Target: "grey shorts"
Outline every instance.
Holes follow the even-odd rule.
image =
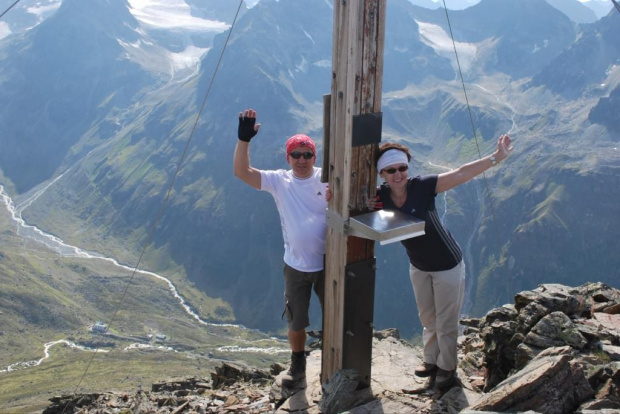
[[[324,284],[324,270],[313,272],[301,272],[285,264],[284,267],[284,281],[285,285],[283,318],[285,317],[288,323],[289,330],[294,331],[298,331],[303,329],[310,325],[308,314],[309,310],[312,288],[318,296],[322,308],[323,304]]]

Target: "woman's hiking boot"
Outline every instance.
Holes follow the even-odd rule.
[[[291,358],[291,365],[289,369],[281,379],[282,386],[288,388],[295,388],[299,386],[301,381],[306,378],[306,359],[305,350],[300,352],[293,352]]]
[[[423,362],[420,366],[416,367],[414,371],[414,374],[419,377],[427,377],[431,376],[435,374],[437,370],[437,366],[434,364]]]
[[[454,383],[456,378],[456,371],[454,370],[449,371],[439,368],[436,375],[436,387],[441,391],[445,391],[451,387]]]

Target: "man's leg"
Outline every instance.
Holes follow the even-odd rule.
[[[323,271],[314,272],[312,277],[313,287],[319,301],[321,309],[323,312],[324,298],[325,272],[324,269]]]
[[[291,358],[291,364],[289,369],[286,374],[282,377],[282,386],[289,388],[294,388],[298,387],[302,384],[302,380],[306,377],[306,358],[305,351],[306,333],[305,328],[297,331],[288,330],[288,340],[292,351]]]
[[[287,317],[288,325],[288,340],[292,351],[290,368],[282,378],[282,386],[289,388],[294,388],[300,385],[301,381],[305,378],[306,362],[305,350],[306,336],[306,332],[305,328],[309,325],[309,320],[308,313],[312,288],[312,281],[310,277],[311,273],[300,272],[285,264],[284,270],[285,288],[285,313]]]
[[[321,325],[319,337],[321,341],[323,336],[324,312],[324,296],[325,274],[325,270],[319,271],[321,272],[316,272],[313,281],[314,286],[314,290],[316,294],[320,304],[322,320],[321,318]]]
[[[306,336],[306,332],[305,328],[297,331],[288,330],[288,339],[292,352],[301,352],[305,350]]]

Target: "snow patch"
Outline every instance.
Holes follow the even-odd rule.
[[[307,31],[303,30],[303,32],[312,42],[312,43],[316,45],[316,43],[312,37]]]
[[[543,42],[543,44],[541,48],[538,44],[535,44],[533,48],[532,53],[537,53],[548,47],[549,43],[549,41],[550,40],[546,39]]]
[[[308,61],[306,60],[304,56],[301,57],[301,62],[295,65],[295,68],[297,72],[301,72],[303,73],[307,72],[308,65]]]
[[[188,46],[183,52],[175,53],[171,53],[170,56],[174,70],[178,71],[186,69],[192,69],[197,72],[201,59],[210,49],[200,48],[193,46]]]
[[[38,16],[39,21],[43,21],[44,19],[48,17],[56,11],[60,7],[62,0],[53,0],[46,4],[42,4],[41,2],[37,2],[34,6],[30,6],[26,8],[26,11],[31,14]]]
[[[159,46],[139,40],[133,43],[127,43],[119,40],[119,44],[125,49],[127,59],[140,65],[149,72],[166,74],[172,80],[178,80],[185,79],[198,73],[201,62],[201,58],[211,49],[207,48],[199,48],[192,45],[187,47],[181,52],[176,53],[168,51]]]
[[[129,0],[130,10],[134,17],[143,24],[161,29],[171,29],[189,31],[216,32],[218,33],[227,30],[230,26],[223,22],[199,18],[191,15],[189,5],[183,0]]]
[[[422,22],[415,20],[419,28],[419,33],[423,42],[435,50],[438,55],[450,59],[455,70],[458,70],[452,39],[440,26],[434,24]],[[457,52],[461,69],[466,72],[470,69],[475,59],[477,51],[476,45],[471,43],[455,42]]]
[[[4,22],[0,22],[0,39],[2,39],[8,36],[12,33],[8,24]]]

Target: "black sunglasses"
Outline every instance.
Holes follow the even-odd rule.
[[[307,160],[312,159],[310,158],[314,157],[314,153],[312,152],[292,152],[289,154],[292,158],[296,159],[300,159],[302,157]]]
[[[404,165],[397,168],[389,168],[383,169],[383,171],[391,175],[391,174],[395,174],[397,171],[402,173],[403,172],[407,171],[409,167],[407,166],[409,165]]]

